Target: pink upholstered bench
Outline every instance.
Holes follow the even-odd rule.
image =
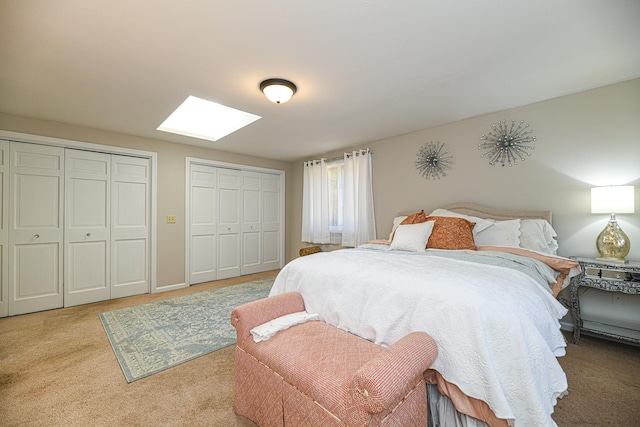
[[[250,330],[277,317],[304,310],[303,298],[297,293],[287,293],[253,302],[239,307],[232,312],[231,321],[237,332],[234,411],[263,427],[276,426],[368,426],[373,425],[396,426],[425,426],[427,422],[427,408],[426,387],[423,376],[437,355],[437,348],[434,340],[427,333],[417,332],[407,335],[387,349],[320,321],[311,321],[290,327],[265,341],[254,342]]]

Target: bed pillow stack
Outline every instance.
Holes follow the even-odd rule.
[[[448,249],[474,249],[479,246],[495,246],[518,247],[556,256],[558,247],[556,238],[557,234],[550,224],[545,219],[523,219],[501,220],[486,219],[454,212],[443,209],[436,209],[427,216],[423,210],[407,216],[398,216],[394,219],[389,241],[394,241],[396,231],[400,226],[418,224],[434,220],[434,225],[427,237],[427,248]],[[407,234],[418,233],[420,239],[424,238],[420,226],[412,232],[406,229],[403,233],[403,240],[407,238]],[[392,249],[397,249],[401,247],[414,247],[410,243],[401,241],[396,243]],[[444,218],[459,218],[467,221],[448,220]]]
[[[554,255],[557,253],[558,245],[556,240],[557,234],[550,224],[545,219],[516,219],[503,221],[484,219],[472,216],[461,214],[443,209],[436,209],[429,216],[437,215],[442,216],[462,218],[476,223],[474,230],[474,240],[476,246],[499,246],[518,247],[537,251]]]
[[[428,248],[454,250],[468,249],[475,250],[473,230],[477,224],[462,218],[450,216],[432,216],[427,217],[423,210],[408,216],[396,217],[390,236],[391,243],[390,250],[423,251]],[[487,222],[481,225],[487,227],[493,225]]]

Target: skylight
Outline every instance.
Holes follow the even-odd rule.
[[[206,140],[216,141],[252,123],[261,117],[193,96],[189,96],[157,129],[158,130]]]

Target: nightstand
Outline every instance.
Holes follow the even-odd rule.
[[[590,287],[612,292],[620,292],[628,294],[640,294],[640,262],[632,261],[624,264],[610,263],[592,258],[578,257],[570,257],[580,263],[581,273],[571,279],[570,288],[571,312],[574,322],[574,329],[573,344],[578,344],[581,331],[592,333],[624,341],[640,344],[640,339],[592,329],[584,328],[580,313],[579,287]]]

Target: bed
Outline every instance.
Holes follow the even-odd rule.
[[[558,398],[567,393],[567,379],[556,357],[564,356],[566,343],[558,322],[568,311],[555,297],[580,270],[576,262],[556,255],[557,245],[549,211],[497,210],[475,204],[459,203],[445,206],[427,213],[422,211],[396,217],[388,238],[369,242],[356,248],[318,253],[291,261],[278,274],[270,296],[296,290],[303,296],[307,311],[319,314],[321,320],[381,345],[388,346],[412,331],[428,332],[438,343],[439,354],[430,371],[425,374],[429,383],[430,425],[492,426],[555,426],[551,415]]]

